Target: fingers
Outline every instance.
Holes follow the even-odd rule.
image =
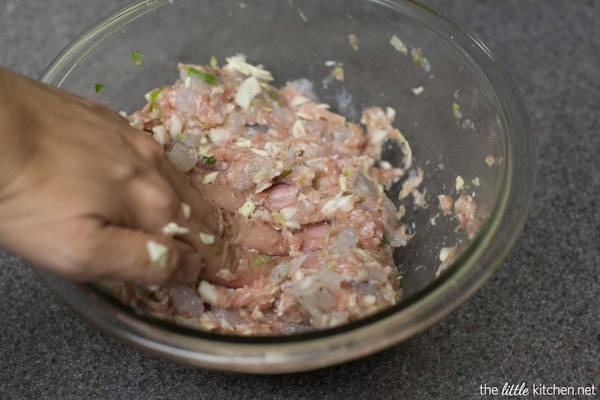
[[[324,224],[319,224],[308,227],[301,231],[295,235],[300,238],[302,242],[301,247],[303,249],[317,250],[322,249],[325,245],[328,239],[329,229],[329,225],[322,223]]]
[[[25,215],[40,215],[49,228],[46,232],[21,235],[16,247],[37,263],[79,280],[94,280],[108,277],[129,281],[150,284],[173,280],[194,281],[201,275],[224,284],[242,284],[269,271],[269,263],[253,262],[254,253],[244,251],[236,244],[252,243],[262,250],[272,245],[279,251],[281,239],[264,227],[251,227],[235,218],[228,218],[221,208],[235,209],[239,198],[223,191],[211,197],[194,190],[182,175],[167,160],[162,148],[143,132],[128,126],[126,121],[106,107],[53,88],[35,84],[36,94],[18,104],[28,124],[18,131],[35,130],[30,142],[36,144],[36,169],[44,172],[44,185],[35,185],[35,195],[22,196],[19,203],[27,203]],[[43,180],[36,176],[28,180],[38,182]],[[257,242],[246,237],[266,238]],[[64,156],[67,143],[69,158]],[[39,231],[40,222],[36,221],[35,228]],[[34,113],[43,108],[45,113]],[[12,135],[20,139],[24,135]]]
[[[248,248],[256,249],[258,252],[270,255],[284,255],[289,253],[289,245],[280,232],[263,223],[241,217],[237,218],[237,233],[234,240],[237,243]]]
[[[202,198],[214,205],[212,214],[205,221],[214,232],[222,232],[221,236],[228,239],[241,246],[254,249],[261,253],[272,255],[283,255],[289,253],[289,246],[279,231],[265,224],[249,219],[237,213],[246,200],[241,193],[222,185],[210,184],[201,184],[195,188],[191,188],[193,192],[188,195],[196,198],[199,191]],[[213,211],[223,209],[228,213]]]
[[[242,247],[254,249],[261,253],[272,255],[283,255],[289,253],[289,246],[279,231],[263,223],[248,219],[237,212],[245,200],[241,193],[221,185],[202,185],[198,188],[194,188],[185,180],[180,179],[182,175],[178,174],[172,178],[177,191],[185,203],[190,205],[192,214],[190,219],[191,223],[203,226],[223,240],[233,243]]]
[[[264,224],[249,220],[241,215],[237,214],[238,209],[242,206],[245,200],[244,196],[239,192],[222,185],[200,185],[193,188],[188,181],[165,157],[161,147],[143,132],[134,129],[135,133],[131,135],[126,135],[129,142],[141,155],[157,167],[181,199],[181,201],[191,206],[191,221],[224,239],[246,248],[252,248],[262,253],[273,255],[283,255],[289,251],[289,246],[280,233],[271,227]],[[169,204],[167,210],[179,209],[180,204]],[[135,189],[136,193],[144,195],[142,191]],[[162,197],[157,192],[151,196]],[[224,209],[229,213],[223,213]]]
[[[173,237],[151,234],[111,225],[99,226],[96,234],[83,236],[73,250],[77,253],[75,267],[70,274],[72,278],[80,280],[95,280],[109,277],[142,284],[160,284],[168,282],[189,283],[202,279],[228,287],[242,287],[261,277],[270,275],[271,270],[282,258],[273,258],[242,250],[226,243],[217,244],[206,238],[207,243],[195,249]]]
[[[245,250],[235,243],[242,242],[255,244],[259,251],[264,248],[272,252],[276,250],[281,253],[283,238],[277,235],[274,241],[270,238],[271,232],[267,229],[267,239],[263,233],[266,227],[259,225],[249,233],[247,225],[239,223],[222,210],[211,205],[202,210],[198,205],[202,202],[195,202],[193,206],[181,201],[184,196],[180,196],[160,176],[151,174],[131,182],[128,193],[129,201],[133,206],[129,211],[133,217],[127,225],[137,227],[152,234],[164,236],[186,245],[197,255],[198,265],[194,266],[187,265],[175,279],[191,283],[199,277],[229,287],[247,284],[255,278],[269,273],[273,263],[264,262],[257,266],[254,260],[256,253]],[[241,234],[249,234],[252,239],[238,240]]]
[[[201,196],[212,204],[229,212],[235,212],[244,204],[245,200],[244,196],[240,192],[223,185],[213,184],[198,184],[195,188],[201,195]]]
[[[247,284],[257,277],[268,274],[273,265],[269,262],[263,262],[258,265],[253,261],[257,254],[243,249],[248,248],[269,255],[281,255],[289,253],[289,246],[281,234],[267,225],[250,220],[238,214],[233,214],[244,202],[243,196],[238,192],[221,185],[203,185],[199,188],[192,187],[184,176],[170,164],[159,146],[149,137],[136,137],[132,136],[128,140],[142,156],[158,167],[158,173],[148,173],[144,176],[132,181],[129,186],[130,203],[136,206],[129,210],[134,216],[134,224],[150,232],[170,235],[190,246],[202,259],[201,277],[215,283],[219,283],[229,287]],[[193,271],[184,275],[187,280],[193,275]]]
[[[144,284],[157,284],[166,282],[170,280],[183,280],[198,277],[202,264],[202,258],[187,245],[169,237],[150,234],[136,230],[118,227],[113,225],[103,225],[98,224],[97,229],[93,229],[92,234],[82,236],[70,246],[73,253],[71,269],[63,272],[78,280],[95,280],[109,278]]]
[[[269,189],[268,194],[266,201],[267,207],[272,210],[280,210],[286,207],[290,207],[295,205],[298,201],[298,194],[296,189],[288,185],[284,184],[278,184]]]
[[[227,287],[234,288],[238,288],[250,284],[260,278],[269,276],[273,268],[280,262],[286,261],[289,257],[271,257],[249,252],[242,252],[235,256],[236,263],[228,263],[234,268],[223,268],[217,264],[208,264],[200,271],[199,278],[214,283]]]
[[[244,250],[238,247],[209,234],[198,235],[200,243],[193,247],[181,240],[178,235],[154,234],[104,223],[96,218],[82,221],[71,226],[67,237],[74,237],[65,248],[54,252],[62,255],[50,268],[73,279],[84,281],[91,281],[110,278],[141,284],[190,283],[203,279],[227,287],[242,287],[261,277],[268,276],[275,265],[285,259],[281,257],[271,257]]]

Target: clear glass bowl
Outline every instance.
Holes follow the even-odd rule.
[[[176,80],[176,62],[206,64],[213,55],[220,60],[240,52],[272,71],[279,84],[302,77],[311,80],[320,99],[354,120],[365,105],[392,106],[397,112],[395,125],[403,131],[413,150],[414,164],[424,168],[427,208],[415,208],[408,202],[406,220],[414,222],[415,238],[395,253],[405,297],[400,304],[358,321],[332,329],[285,336],[244,337],[213,334],[182,327],[142,315],[117,302],[92,284],[76,284],[45,271],[38,271],[51,289],[84,318],[112,335],[154,354],[198,366],[244,372],[277,373],[314,369],[370,354],[402,341],[440,320],[474,293],[503,261],[522,229],[534,189],[536,158],[533,131],[522,101],[510,77],[485,45],[466,29],[433,9],[413,1],[389,0],[247,0],[240,2],[213,0],[151,0],[134,3],[97,24],[66,48],[45,72],[42,81],[100,101],[117,110],[133,111],[144,105],[143,93]],[[456,176],[464,178],[464,191],[476,197],[481,228],[470,238],[456,229],[457,221],[439,214],[438,194],[456,195]],[[345,81],[321,85],[332,70],[325,61],[343,63]],[[457,245],[457,253],[441,274],[440,249]],[[349,106],[339,107],[339,95],[344,90],[353,97]],[[406,55],[389,42],[395,34],[407,47]],[[399,163],[401,155],[390,150],[386,156],[394,163]],[[141,65],[132,62],[131,54],[141,51]],[[421,57],[411,57],[411,50],[421,48]],[[104,90],[96,94],[95,83],[104,83]],[[358,49],[350,42],[349,35],[356,36]],[[422,86],[424,91],[416,96],[412,89]]]

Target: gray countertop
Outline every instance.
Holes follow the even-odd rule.
[[[367,358],[318,371],[280,376],[253,376],[202,370],[159,359],[123,344],[89,326],[61,303],[42,285],[27,263],[0,250],[0,399],[297,399],[480,399],[480,385],[500,386],[507,382],[527,385],[594,386],[597,399],[600,395],[600,161],[600,1],[468,0],[431,0],[480,35],[507,67],[521,91],[536,128],[539,148],[539,177],[531,216],[512,253],[489,282],[473,297],[440,323],[405,342]],[[78,0],[0,0],[0,64],[36,78],[65,45],[96,20],[125,4],[125,0],[82,1]]]

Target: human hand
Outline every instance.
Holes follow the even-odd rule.
[[[130,127],[127,120],[102,105],[0,68],[0,246],[39,265],[76,280],[118,279],[149,284],[204,279],[229,286],[241,286],[270,271],[273,263],[255,260],[258,252],[273,255],[285,254],[288,246],[277,232],[263,225],[254,225],[223,210],[233,208],[240,196],[224,187],[201,190],[194,189],[166,158],[161,147],[142,131]]]

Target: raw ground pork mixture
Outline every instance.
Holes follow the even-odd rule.
[[[268,70],[247,63],[244,56],[234,56],[220,69],[212,59],[210,65],[178,65],[180,78],[171,86],[156,89],[146,95],[147,105],[129,116],[132,126],[145,130],[164,147],[168,157],[195,185],[216,183],[232,187],[245,195],[246,203],[238,210],[243,216],[269,225],[280,231],[290,246],[290,259],[276,265],[271,274],[241,288],[228,288],[203,281],[188,286],[150,287],[121,282],[111,285],[111,290],[124,302],[140,310],[195,328],[221,333],[254,335],[291,333],[337,326],[360,318],[397,303],[400,299],[399,278],[392,256],[393,248],[405,245],[410,238],[405,225],[398,220],[403,215],[385,195],[385,189],[399,181],[412,162],[410,147],[398,129],[392,127],[395,110],[372,107],[364,109],[360,123],[349,121],[318,102],[307,80],[290,82],[280,89],[271,85],[273,78]],[[386,141],[396,141],[404,156],[403,165],[398,169],[379,158]],[[302,231],[315,232],[322,240],[319,246],[305,245],[295,234]],[[419,185],[422,176],[412,185],[405,181],[404,191]]]

